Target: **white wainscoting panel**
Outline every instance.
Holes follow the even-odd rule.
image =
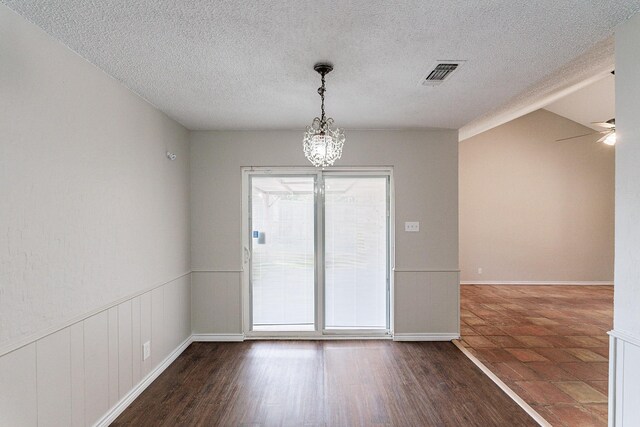
[[[459,310],[451,307],[459,307],[459,272],[454,270],[432,271],[402,271],[396,270],[394,288],[394,332],[398,337],[407,336],[427,336],[435,334],[441,336],[459,336]]]
[[[140,304],[141,297],[139,296],[131,300],[132,306],[132,384],[137,384],[142,377],[142,353],[141,330],[141,302]]]
[[[191,343],[190,316],[191,293],[190,275],[186,275],[148,291],[117,302],[42,337],[33,342],[0,356],[0,427],[78,426],[107,425]],[[142,340],[152,341],[152,356],[142,363]]]
[[[413,333],[394,333],[393,337],[393,341],[450,341],[455,340],[460,338],[460,335],[455,333],[425,333],[421,334]]]
[[[634,427],[640,425],[640,339],[621,331],[614,330],[609,333],[611,341],[609,362],[610,366],[609,399],[609,425],[613,427]]]
[[[165,345],[164,334],[165,330],[164,321],[164,288],[155,288],[151,294],[151,358],[153,367],[157,366],[164,358],[165,354]]]
[[[33,426],[37,425],[37,397],[36,374],[36,344],[32,343],[6,354],[0,358],[0,415],[0,427]]]
[[[36,344],[37,362],[36,376],[37,382],[38,426],[54,426],[71,425],[71,354],[70,329],[66,328],[62,330],[38,340]]]
[[[636,426],[640,425],[640,346],[634,344],[629,342],[624,342],[624,377],[622,393],[623,410],[622,413],[623,426]]]
[[[71,423],[72,427],[83,427],[85,424],[85,367],[84,362],[85,358],[84,349],[84,322],[79,322],[69,326],[70,334],[70,355],[71,377],[71,406],[72,416]]]
[[[118,307],[118,391],[118,398],[124,396],[133,386],[133,352],[132,346],[133,342],[132,335],[133,331],[132,324],[132,300],[121,303]]]
[[[192,272],[192,326],[194,334],[242,334],[241,303],[241,272],[233,272],[225,271],[221,272],[207,271],[205,272]]]
[[[176,348],[184,341],[184,336],[191,336],[191,310],[190,277],[184,277],[164,286],[164,299],[165,321],[164,325],[166,332],[165,336],[167,349],[165,357]]]
[[[98,420],[109,408],[109,334],[108,311],[103,311],[84,320],[85,365],[85,424],[91,424]]]
[[[151,291],[140,296],[141,308],[141,349],[145,342],[151,342],[152,334],[152,312]],[[144,361],[141,356],[141,374],[143,378],[150,373],[153,365],[151,356]]]
[[[108,313],[108,343],[109,365],[109,376],[108,380],[109,386],[109,407],[113,406],[118,401],[119,397],[118,372],[119,368],[118,363],[118,356],[119,352],[118,345],[118,306],[109,308]]]

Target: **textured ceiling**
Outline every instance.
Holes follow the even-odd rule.
[[[304,128],[319,111],[318,79],[312,67],[317,60],[331,60],[336,70],[328,76],[327,109],[338,125],[350,128],[405,128],[428,127],[459,128],[505,104],[575,58],[585,54],[596,43],[611,36],[616,25],[640,9],[640,0],[551,0],[529,1],[497,0],[411,0],[400,2],[361,0],[218,1],[104,0],[0,0],[79,53],[190,129],[243,129]],[[436,60],[461,59],[468,61],[451,79],[435,89],[425,88],[417,84]]]
[[[609,74],[601,79],[556,101],[545,107],[545,109],[574,121],[595,130],[603,130],[603,128],[593,125],[592,122],[603,122],[615,117],[615,77]]]
[[[463,140],[544,107],[555,101],[600,79],[609,74],[615,68],[614,47],[614,37],[612,36],[597,43],[589,49],[553,72],[534,82],[521,92],[507,102],[499,104],[481,116],[459,129],[459,139]]]

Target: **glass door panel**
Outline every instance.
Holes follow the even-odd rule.
[[[250,274],[251,296],[251,322],[253,331],[315,331],[315,302],[315,176],[251,176],[251,208],[250,212],[251,244],[252,253]]]
[[[325,309],[325,329],[388,329],[387,299],[388,255],[388,196],[388,177],[344,176],[324,176],[324,223],[325,271],[324,275]]]

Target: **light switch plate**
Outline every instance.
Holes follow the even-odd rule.
[[[408,232],[419,232],[419,228],[420,224],[419,222],[405,222],[405,231]]]

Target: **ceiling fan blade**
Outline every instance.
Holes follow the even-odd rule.
[[[606,122],[591,122],[591,124],[601,127],[608,128],[606,129],[611,129],[615,128],[615,124],[610,123]]]
[[[560,142],[562,141],[574,139],[599,133],[601,133],[603,132],[596,131],[589,133],[570,137],[567,138],[557,139],[556,142]]]

